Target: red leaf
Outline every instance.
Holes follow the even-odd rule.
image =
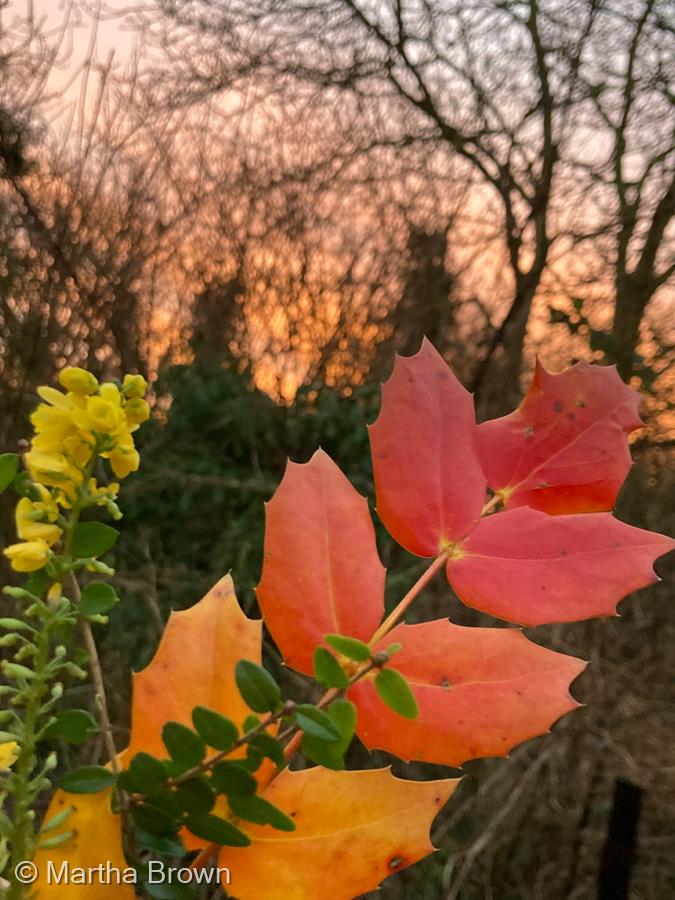
[[[580,362],[560,374],[550,374],[537,362],[533,383],[519,408],[507,416],[480,424],[478,431],[478,444],[481,462],[491,488],[503,493],[507,507],[528,506],[553,514],[604,511],[613,507],[619,489],[632,465],[626,435],[642,425],[639,415],[640,395],[622,382],[614,367],[599,367]]]
[[[476,440],[477,433],[472,397],[459,382],[430,342],[425,339],[418,354],[410,358],[397,357],[391,379],[382,387],[382,405],[379,417],[369,429],[375,481],[378,514],[394,539],[409,551],[421,556],[435,557],[444,545],[465,536],[480,514],[485,497],[486,482],[478,460]]]
[[[658,580],[652,568],[654,560],[675,546],[670,538],[625,524],[608,513],[592,513],[568,516],[552,516],[527,508],[520,508],[484,518],[463,544],[464,555],[449,559],[447,566],[448,580],[464,603],[500,618],[526,625],[578,620],[615,613],[617,603],[626,595]]]
[[[391,631],[378,647],[383,648],[394,640],[404,645],[392,663],[409,681],[419,706],[419,718],[405,722],[380,701],[371,682],[362,682],[351,688],[350,697],[358,705],[358,733],[367,747],[384,749],[403,758],[456,766],[471,758],[506,755],[515,745],[547,731],[558,718],[578,705],[568,692],[569,684],[586,666],[581,660],[548,650],[528,640],[519,630],[502,628],[473,628],[454,625],[444,619],[415,625],[400,625]]]
[[[339,633],[369,641],[383,616],[384,569],[378,557],[372,520],[366,502],[327,454],[319,449],[307,464],[288,464],[284,477],[272,500],[267,505],[263,572],[257,595],[266,624],[289,666],[306,673],[313,672],[313,652],[327,633]]]

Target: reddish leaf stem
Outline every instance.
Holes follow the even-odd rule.
[[[388,633],[399,620],[403,614],[419,594],[444,566],[450,553],[450,549],[444,551],[438,556],[404,596],[393,611],[386,617],[369,642],[371,648]]]
[[[491,513],[495,508],[502,501],[502,497],[499,493],[495,493],[485,504],[482,509],[481,514],[481,518]]]

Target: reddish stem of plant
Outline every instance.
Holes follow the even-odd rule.
[[[447,561],[450,551],[446,550],[437,557],[404,596],[393,611],[386,617],[369,642],[371,648],[386,635],[400,619],[403,614],[419,594],[443,567]]]

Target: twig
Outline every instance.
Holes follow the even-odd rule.
[[[112,728],[108,709],[106,693],[100,660],[90,624],[84,619],[80,622],[87,652],[89,656],[89,664],[95,693],[96,705],[101,726],[101,730],[110,762],[111,769],[116,776],[120,771],[115,745],[112,734]],[[78,582],[72,571],[68,576],[69,585],[73,601],[79,606],[81,595]]]

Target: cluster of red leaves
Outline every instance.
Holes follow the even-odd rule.
[[[656,580],[652,562],[674,546],[669,538],[624,524],[609,513],[631,464],[627,436],[641,425],[638,394],[622,383],[615,370],[580,363],[556,376],[539,367],[523,404],[509,416],[476,425],[472,398],[427,340],[414,358],[398,358],[391,379],[383,386],[382,409],[370,432],[378,515],[393,538],[407,550],[445,567],[450,584],[462,602],[507,621],[529,626],[613,614],[621,597]],[[356,637],[379,649],[396,640],[403,646],[394,663],[411,684],[421,713],[405,725],[378,700],[372,682],[362,681],[349,692],[358,709],[358,732],[367,747],[385,749],[401,757],[455,766],[473,757],[504,755],[516,744],[544,732],[576,703],[569,693],[569,683],[584,669],[584,661],[545,649],[527,639],[519,629],[459,627],[444,619],[407,626],[383,619],[385,573],[379,559],[368,505],[325,453],[319,450],[306,465],[289,464],[281,485],[267,507],[264,566],[257,596],[266,622],[289,667],[311,674],[313,652],[328,632]],[[500,500],[505,511],[488,514]],[[488,485],[496,497],[485,503]]]

